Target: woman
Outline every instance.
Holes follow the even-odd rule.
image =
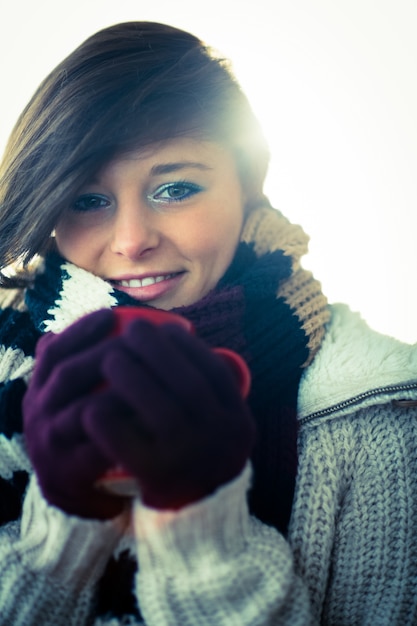
[[[262,191],[268,160],[267,147],[248,103],[225,63],[192,35],[164,25],[138,22],[113,26],[92,36],[51,73],[28,104],[11,135],[1,170],[0,261],[3,272],[1,324],[0,469],[1,480],[0,589],[1,624],[135,624],[180,626],[303,624],[414,624],[417,619],[417,532],[416,527],[417,349],[372,332],[344,306],[329,307],[317,281],[300,266],[308,238],[271,206]],[[115,310],[122,305],[174,312],[192,324],[194,333],[173,323],[155,325],[141,318],[115,334]],[[243,399],[235,378],[214,347],[233,349],[247,362],[253,380],[249,396]],[[115,494],[102,479],[116,465],[129,472],[136,486],[133,495]],[[20,270],[12,276],[5,269],[12,263]]]

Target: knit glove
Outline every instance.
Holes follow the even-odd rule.
[[[91,403],[84,413],[83,421],[85,429],[104,455],[126,470],[137,480],[143,502],[150,507],[162,509],[177,509],[210,494],[219,486],[231,480],[241,472],[251,452],[255,436],[255,427],[248,408],[239,391],[235,376],[221,357],[213,352],[199,339],[177,325],[156,326],[144,320],[136,320],[128,326],[106,352],[103,360],[102,371],[108,385],[96,403]]]
[[[94,486],[95,481],[112,466],[112,462],[85,430],[82,418],[85,411],[93,406],[100,394],[95,392],[101,380],[100,366],[105,351],[114,339],[107,338],[115,320],[110,310],[101,310],[83,318],[58,335],[48,333],[38,342],[33,374],[23,401],[24,430],[28,453],[35,470],[42,493],[49,502],[68,513],[84,517],[101,519],[110,518],[122,511],[125,503],[121,498],[98,491]]]

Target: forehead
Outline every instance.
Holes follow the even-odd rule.
[[[230,175],[235,169],[235,161],[229,149],[217,142],[188,138],[179,138],[132,150],[115,157],[102,168],[94,178],[94,181],[98,181],[128,169],[134,169],[148,176],[155,177],[182,171],[221,172],[226,170]]]

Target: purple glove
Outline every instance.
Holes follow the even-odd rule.
[[[241,396],[234,376],[221,357],[212,352],[203,342],[177,325],[155,326],[144,320],[135,320],[122,334],[105,354],[102,370],[109,387],[101,393],[98,402],[90,405],[83,415],[84,425],[91,439],[99,445],[104,455],[113,459],[114,465],[121,466],[137,479],[144,503],[155,508],[176,509],[206,496],[220,486],[238,475],[251,453],[255,436],[255,427],[247,405]]]
[[[100,368],[104,352],[114,339],[108,339],[114,320],[111,310],[101,310],[85,317],[58,335],[47,334],[38,342],[34,372],[23,401],[24,432],[29,456],[36,472],[43,495],[52,504],[71,514],[92,518],[105,519],[117,515],[124,508],[124,501],[119,497],[111,496],[95,489],[93,485],[97,478],[110,468],[112,463],[84,430],[82,419],[83,412],[94,404],[101,394],[91,391],[96,389],[102,379]]]

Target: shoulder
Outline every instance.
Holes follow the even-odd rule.
[[[372,331],[358,313],[354,313],[345,305],[340,304],[331,306],[331,316],[322,345],[311,365],[306,370],[301,381],[299,395],[299,416],[302,421],[316,416],[335,415],[398,399],[417,400],[417,345],[408,345],[388,336]]]

